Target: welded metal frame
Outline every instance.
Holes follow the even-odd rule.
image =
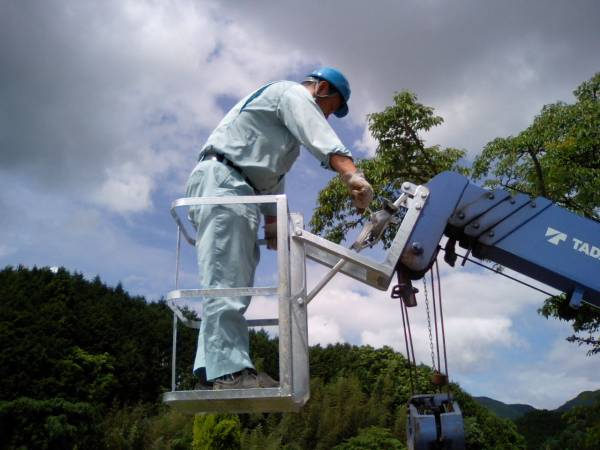
[[[167,294],[167,304],[173,311],[173,336],[172,381],[171,391],[163,394],[163,402],[186,413],[213,412],[246,412],[297,411],[305,404],[309,397],[308,352],[308,340],[306,306],[303,298],[306,292],[305,259],[303,246],[289,241],[289,219],[294,227],[303,227],[302,216],[292,214],[288,219],[287,202],[285,195],[266,195],[262,196],[218,197],[194,197],[177,199],[172,203],[171,213],[177,225],[177,237],[175,289]],[[279,387],[236,390],[197,390],[177,391],[176,372],[177,328],[179,322],[191,328],[199,328],[201,322],[186,318],[178,305],[178,300],[202,298],[208,296],[244,296],[248,295],[278,295],[278,318],[247,320],[249,326],[279,326]],[[182,235],[191,246],[196,243],[177,212],[178,208],[212,204],[260,204],[275,203],[277,208],[277,254],[279,282],[278,286],[258,288],[248,287],[213,289],[179,289],[180,249]]]
[[[339,271],[380,290],[386,290],[390,284],[397,263],[425,206],[429,193],[427,186],[417,186],[408,182],[402,184],[402,194],[398,202],[406,211],[395,238],[383,262],[378,262],[304,230],[302,216],[298,214],[288,214],[286,197],[282,195],[227,197],[197,197],[176,199],[172,204],[171,213],[177,225],[177,239],[175,289],[167,294],[167,304],[173,311],[172,390],[163,395],[164,402],[185,412],[239,412],[298,411],[309,398],[308,340],[307,319],[307,298],[312,299],[325,284]],[[178,305],[178,300],[202,298],[208,296],[244,296],[248,295],[278,295],[278,319],[268,319],[248,320],[248,326],[264,326],[279,325],[279,388],[211,391],[207,390],[178,391],[176,380],[176,350],[178,321],[191,328],[199,328],[201,322],[186,318]],[[195,245],[195,240],[178,213],[178,208],[214,204],[260,204],[277,203],[277,253],[279,285],[275,287],[246,287],[211,289],[179,289],[180,249],[182,237],[191,245]],[[306,256],[324,265],[339,268],[307,296],[306,286]],[[288,238],[290,226],[293,231],[292,239]]]
[[[334,243],[300,228],[295,228],[291,239],[303,242],[307,257],[321,264],[330,267],[333,271],[343,273],[365,284],[381,290],[387,290],[394,275],[396,266],[406,247],[429,198],[429,189],[425,186],[418,186],[405,181],[401,188],[403,198],[399,205],[404,208],[406,212],[393,241],[385,256],[384,260],[380,262],[359,254],[355,251]],[[307,296],[310,301],[326,283],[320,281]],[[328,273],[323,279],[328,282],[331,277]],[[420,248],[414,248],[409,251],[419,252]],[[338,265],[341,261],[345,261],[342,265]]]

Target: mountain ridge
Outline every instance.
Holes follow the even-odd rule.
[[[473,396],[474,400],[498,416],[506,419],[515,420],[532,411],[541,411],[544,409],[539,409],[527,404],[508,404],[486,396]],[[590,406],[600,401],[600,389],[593,391],[583,391],[573,398],[567,401],[562,405],[555,409],[549,411],[562,412],[566,412],[577,406]]]

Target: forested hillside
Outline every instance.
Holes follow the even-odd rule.
[[[600,448],[600,391],[584,391],[555,410],[538,410],[528,405],[514,404],[508,404],[486,397],[473,397],[477,402],[498,416],[513,420],[517,426],[517,430],[522,434],[526,441],[527,449],[532,450],[595,450]]]
[[[170,388],[171,314],[163,302],[147,302],[142,298],[129,296],[121,287],[107,287],[98,278],[88,282],[83,276],[62,270],[9,268],[0,271],[0,448],[57,449],[73,448],[156,449],[222,448],[267,449],[405,449],[405,403],[411,394],[405,358],[389,348],[375,349],[344,344],[311,347],[311,400],[299,414],[272,414],[183,416],[160,405],[160,393]],[[464,412],[468,449],[525,449],[524,441],[512,422],[494,416],[454,384],[453,390]],[[253,358],[268,372],[277,376],[277,342],[262,331],[252,335]],[[180,328],[179,350],[180,374],[190,374],[196,336],[191,330]],[[572,414],[565,424],[565,430],[578,430],[594,422],[593,416]],[[429,368],[419,367],[418,391],[431,391]],[[184,386],[190,387],[195,380],[185,377],[179,381]]]
[[[118,417],[127,407],[154,413],[159,395],[170,384],[169,371],[171,347],[171,321],[168,308],[162,303],[147,303],[141,298],[132,298],[119,286],[112,288],[106,286],[97,278],[90,282],[78,274],[71,274],[64,270],[54,273],[47,269],[8,268],[0,271],[0,404],[0,437],[3,448],[72,448],[104,448],[104,438],[113,432],[112,427],[122,421]],[[194,342],[193,334],[184,332],[181,338],[181,365],[190,364]]]
[[[568,401],[559,407],[556,411],[566,412],[576,407],[583,406],[592,406],[600,402],[600,389],[595,391],[586,391],[582,392],[572,399]]]
[[[487,397],[473,397],[480,404],[493,412],[500,417],[508,419],[514,420],[530,412],[535,411],[535,408],[529,405],[523,404],[506,404],[497,400]]]

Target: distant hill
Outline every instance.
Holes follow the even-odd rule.
[[[600,390],[595,391],[584,391],[558,408],[552,411],[544,410],[536,410],[522,416],[514,421],[520,434],[525,438],[528,449],[547,449],[552,450],[561,449],[600,449],[600,443],[596,436],[600,436]]]
[[[485,407],[494,413],[499,417],[514,420],[532,411],[537,411],[537,409],[527,404],[506,404],[502,402],[485,396],[473,397],[479,404]],[[553,411],[560,412],[566,412],[577,406],[592,406],[600,401],[600,390],[594,391],[586,391],[582,392],[572,399]]]
[[[556,411],[565,412],[577,406],[591,406],[599,402],[600,402],[600,389],[595,391],[586,391],[582,392],[573,399],[568,401],[557,409]]]
[[[494,413],[499,417],[514,420],[526,414],[537,409],[532,406],[523,404],[506,404],[500,401],[487,397],[483,396],[481,397],[473,397],[479,404],[485,407]]]

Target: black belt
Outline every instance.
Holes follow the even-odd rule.
[[[245,174],[241,168],[223,155],[215,152],[210,151],[204,153],[199,159],[199,161],[214,160],[222,163],[230,167],[240,174],[244,179],[249,186],[256,192],[254,193],[259,193],[259,191]]]

